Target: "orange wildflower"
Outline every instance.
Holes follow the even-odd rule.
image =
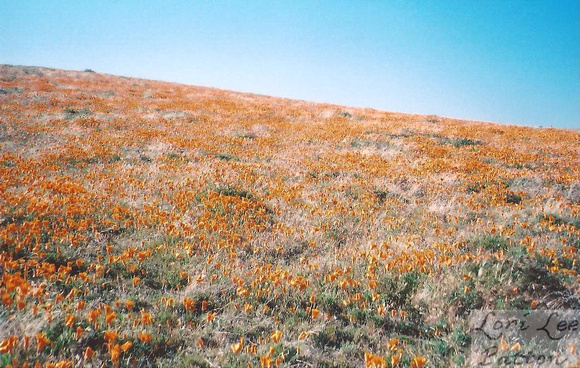
[[[121,348],[119,344],[114,344],[110,346],[109,347],[109,353],[111,357],[111,361],[116,364],[118,363],[121,352]]]
[[[318,309],[314,309],[314,307],[311,312],[312,318],[312,319],[316,319],[319,316],[320,312]]]
[[[270,334],[270,338],[276,343],[278,343],[280,340],[282,335],[282,331],[278,330],[276,330]]]
[[[99,309],[95,309],[90,311],[89,310],[88,319],[89,323],[93,323],[98,318],[101,313],[101,310]]]
[[[425,357],[421,356],[414,356],[410,364],[411,368],[419,368],[423,367],[426,363],[427,361]]]
[[[244,338],[242,337],[241,336],[239,342],[231,345],[230,347],[232,351],[234,354],[238,354],[242,349],[244,344]]]
[[[190,298],[188,297],[184,297],[184,301],[183,303],[185,308],[190,312],[195,312],[196,308],[195,302]]]
[[[393,338],[387,342],[387,348],[390,350],[396,350],[398,345],[400,341],[399,339],[395,338]]]
[[[251,355],[256,355],[257,353],[258,348],[257,345],[253,344],[251,344],[246,347],[246,352]]]
[[[0,353],[6,354],[7,353],[11,353],[18,342],[18,337],[14,336],[10,336],[2,341],[0,344]]]
[[[116,340],[119,336],[119,334],[118,332],[106,330],[105,332],[104,330],[104,339],[108,341],[109,342]]]
[[[153,320],[151,314],[143,310],[141,312],[141,324],[145,326],[151,324]]]
[[[94,356],[95,352],[91,347],[87,347],[85,350],[84,355],[84,360],[88,360],[89,359],[93,356]]]
[[[118,315],[114,312],[112,311],[108,313],[107,313],[105,317],[105,320],[108,325],[112,324],[112,322],[117,316]]]
[[[364,356],[365,358],[365,367],[386,367],[386,363],[384,358],[380,356],[376,355],[373,354],[369,352],[365,352]]]
[[[10,294],[6,293],[2,295],[2,304],[7,307],[11,305],[13,302],[12,296]]]
[[[36,337],[37,343],[37,351],[40,352],[43,350],[46,345],[50,343],[50,340],[47,338],[45,333],[37,333]]]
[[[298,337],[299,340],[301,340],[305,339],[309,337],[310,333],[306,332],[301,332],[299,336]]]
[[[144,333],[144,332],[138,335],[139,340],[145,343],[149,343],[151,341],[152,337],[152,335],[148,333]]]
[[[128,341],[126,342],[120,346],[121,350],[126,351],[132,347],[133,343],[130,341]]]
[[[273,363],[269,355],[264,355],[266,356],[260,356],[260,361],[261,367],[266,368],[268,368],[272,367]]]
[[[75,321],[75,316],[70,314],[65,316],[65,326],[70,328],[71,327],[74,325]]]

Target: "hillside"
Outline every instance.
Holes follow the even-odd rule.
[[[353,108],[102,74],[5,65],[0,70],[0,367],[136,367],[242,367],[251,366],[318,367],[369,366],[432,367],[461,366],[470,353],[469,313],[473,310],[580,309],[578,251],[580,240],[580,130],[540,129]]]

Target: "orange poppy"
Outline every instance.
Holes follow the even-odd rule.
[[[238,354],[242,349],[244,344],[244,338],[242,337],[241,336],[239,342],[231,345],[230,347],[232,351],[234,354]]]
[[[190,312],[195,312],[196,308],[195,302],[190,298],[188,297],[184,297],[184,301],[183,303],[185,308]]]
[[[410,364],[411,368],[419,368],[423,367],[426,363],[427,361],[425,357],[421,356],[414,356]]]
[[[145,343],[149,343],[151,341],[152,337],[152,335],[148,333],[144,333],[144,332],[138,335],[139,340]]]
[[[105,332],[104,330],[104,339],[108,341],[109,342],[116,340],[119,336],[119,334],[118,332],[106,330]]]
[[[298,337],[299,340],[301,340],[305,339],[309,337],[310,333],[305,332],[301,332],[299,336]]]
[[[80,326],[78,326],[76,330],[76,339],[79,340],[81,338],[84,331],[84,329]]]
[[[105,320],[108,325],[111,325],[113,320],[117,317],[117,314],[115,312],[111,311],[112,312],[107,313],[105,317]]]
[[[71,327],[74,325],[75,321],[75,316],[70,314],[65,316],[65,326],[70,328]]]
[[[46,345],[50,343],[50,340],[47,338],[45,333],[37,333],[36,337],[37,343],[37,351],[40,352],[43,350]]]
[[[282,331],[278,330],[276,330],[270,334],[270,338],[276,343],[278,343],[280,340],[282,336]]]
[[[151,314],[143,310],[141,312],[141,324],[145,326],[151,324],[153,320]]]
[[[369,352],[365,352],[364,356],[365,360],[365,367],[386,367],[386,363],[384,358],[380,356],[376,355],[373,354]]]
[[[316,309],[313,308],[311,312],[312,318],[312,319],[316,319],[319,315],[320,314],[320,310]]]
[[[85,350],[84,356],[84,360],[87,360],[94,356],[95,352],[91,347],[87,347]]]
[[[0,353],[7,354],[7,353],[11,353],[18,342],[18,337],[14,336],[10,336],[2,341],[0,344]]]
[[[121,350],[126,351],[132,347],[133,343],[130,341],[128,341],[126,342],[120,346]]]

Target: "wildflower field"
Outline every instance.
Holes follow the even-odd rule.
[[[580,309],[579,245],[580,241],[580,131],[511,126],[337,106],[176,84],[82,72],[3,65],[0,74],[0,367],[456,367],[464,366],[471,345],[467,319],[472,310]]]

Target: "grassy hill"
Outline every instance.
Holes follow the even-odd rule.
[[[102,74],[5,65],[0,70],[0,367],[191,367],[244,367],[248,366],[321,367],[367,366],[428,367],[462,366],[469,355],[471,338],[467,319],[472,310],[580,309],[578,251],[580,239],[580,132],[576,130],[540,129],[353,108]]]

